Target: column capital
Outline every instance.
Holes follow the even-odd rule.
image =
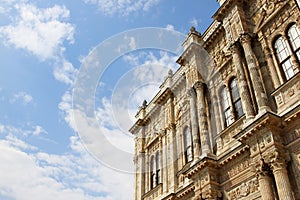
[[[236,43],[231,44],[229,48],[230,52],[233,54],[239,54],[241,50],[239,46],[239,43],[235,42]]]
[[[208,188],[210,189],[205,189],[203,190],[201,195],[202,197],[202,199],[218,199],[222,197],[223,195],[221,191],[215,188]]]
[[[250,34],[251,33],[243,33],[245,34],[241,34],[240,37],[240,41],[243,45],[243,43],[249,43],[247,44],[251,43],[252,37]]]
[[[263,159],[260,159],[258,160],[253,163],[252,164],[252,171],[255,172],[255,173],[258,178],[268,175],[269,172],[266,170],[268,169],[267,165]]]
[[[195,98],[196,96],[196,94],[194,88],[192,87],[193,88],[189,88],[187,91],[187,97],[190,98]]]
[[[203,90],[204,89],[205,83],[200,81],[198,81],[194,84],[194,88],[197,90]]]
[[[286,166],[287,166],[286,162],[283,160],[278,160],[280,161],[275,161],[271,163],[271,168],[273,171],[274,172],[280,170],[286,170]]]

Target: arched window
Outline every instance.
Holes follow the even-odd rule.
[[[187,126],[184,130],[184,151],[185,159],[186,163],[187,163],[193,160],[193,156],[192,143],[192,139],[191,132],[190,132],[188,127]]]
[[[233,123],[233,122],[241,117],[244,113],[242,107],[242,105],[240,95],[238,90],[238,86],[236,80],[237,79],[232,79],[229,84],[229,92],[225,86],[221,91],[222,103],[222,105],[224,115],[224,119],[225,125],[226,127]]]
[[[244,113],[243,112],[241,100],[240,95],[239,93],[237,84],[235,79],[233,79],[230,84],[230,88],[232,100],[234,111],[234,117],[235,119],[239,119]]]
[[[155,161],[156,161],[154,157],[153,155],[150,160],[150,186],[152,190],[156,185],[156,165]]]
[[[300,56],[300,34],[299,30],[296,25],[297,24],[293,24],[288,30],[287,33],[287,37],[288,41],[285,40],[283,36],[279,36],[275,41],[274,43],[274,47],[278,61],[283,71],[285,79],[288,80],[294,76],[299,70],[292,61],[292,57],[293,55],[298,62],[299,64]]]
[[[222,106],[224,114],[224,118],[225,124],[226,126],[230,125],[233,121],[233,119],[231,115],[230,106],[230,98],[227,91],[226,87],[224,87],[221,92],[222,100]]]
[[[297,26],[295,25],[297,24],[293,24],[288,30],[288,37],[291,44],[292,50],[294,54],[295,54],[298,61],[299,63],[300,59],[300,32]]]
[[[158,151],[156,154],[156,183],[157,185],[161,183],[161,168],[160,166],[161,162],[160,158],[160,154]]]

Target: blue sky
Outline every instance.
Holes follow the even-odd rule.
[[[212,21],[211,17],[218,8],[218,3],[214,0],[199,1],[183,0],[174,1],[168,0],[79,0],[75,1],[55,0],[0,0],[0,151],[0,199],[8,200],[47,199],[97,200],[124,199],[133,199],[133,176],[132,165],[133,139],[127,130],[134,122],[134,115],[144,99],[149,100],[155,93],[169,70],[174,70],[178,67],[175,63],[181,50],[169,45],[173,43],[179,46],[191,26],[195,26],[200,32],[204,32]],[[161,43],[155,41],[161,36]]]

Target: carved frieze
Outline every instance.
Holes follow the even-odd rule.
[[[284,144],[286,145],[298,139],[299,137],[300,139],[300,128],[296,129],[289,133],[284,136],[286,137],[283,137]]]
[[[248,181],[244,182],[237,187],[227,192],[229,199],[234,200],[238,200],[248,196],[253,193],[257,192],[259,188],[259,184],[257,179],[255,178],[252,179]]]
[[[248,158],[244,158],[244,159],[237,162],[233,165],[228,166],[227,169],[220,177],[221,182],[228,180],[238,174],[248,169],[250,165],[250,162]]]

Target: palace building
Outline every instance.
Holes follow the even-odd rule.
[[[299,0],[219,0],[220,6],[213,16],[214,21],[202,35],[192,27],[183,44],[184,51],[177,61],[180,66],[176,73],[170,71],[155,97],[149,103],[144,102],[138,111],[135,124],[129,130],[135,137],[135,200],[197,200],[238,199],[289,200],[300,199],[300,58],[300,19]]]

